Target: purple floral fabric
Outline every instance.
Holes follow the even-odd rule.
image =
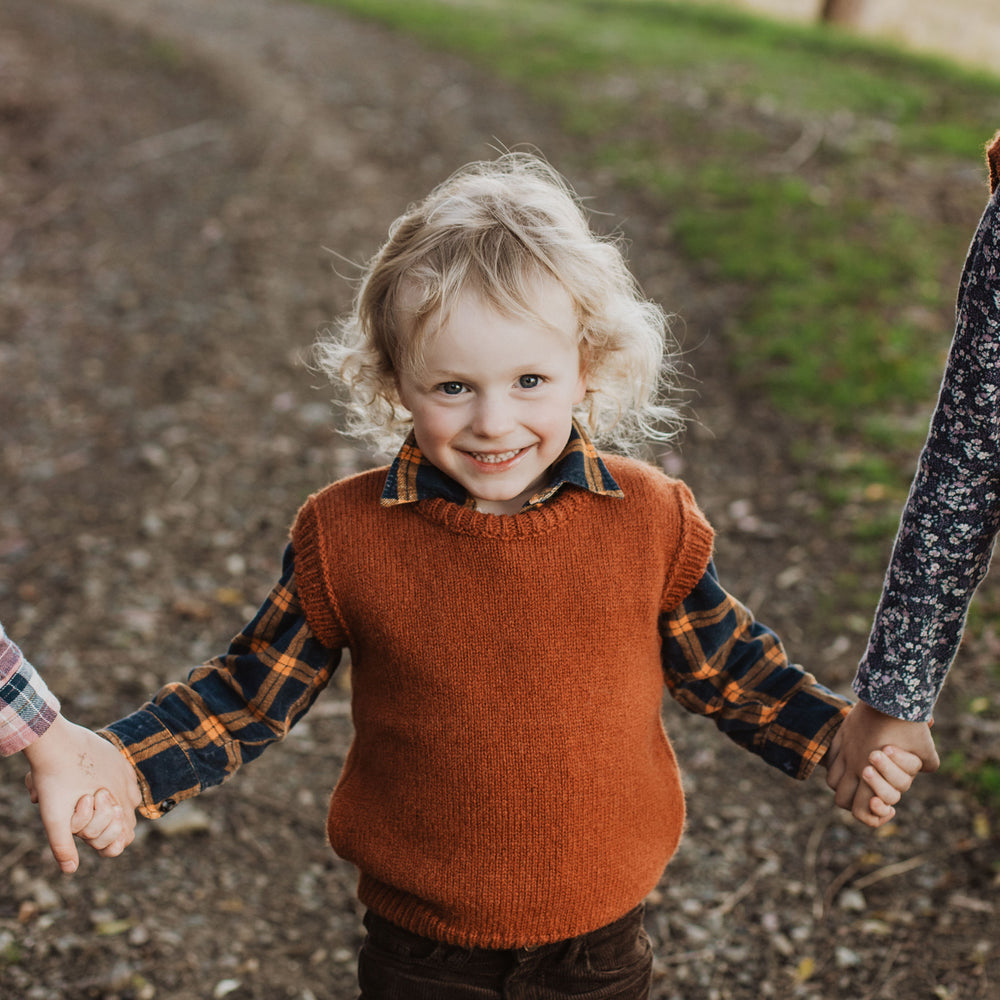
[[[869,640],[853,684],[860,699],[889,715],[911,720],[928,720],[960,643],[971,597],[987,571],[1000,521],[1000,238],[1000,192],[995,192],[986,208],[969,249],[959,288],[956,329],[929,432],[902,516]]]

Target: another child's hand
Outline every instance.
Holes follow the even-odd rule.
[[[71,819],[71,832],[104,857],[117,857],[134,840],[134,813],[131,823],[126,819],[125,812],[108,790],[101,788],[95,794],[82,796],[77,803]]]
[[[865,802],[859,802],[856,795],[852,809],[852,814],[867,825],[877,828],[890,820],[895,814],[895,806],[922,768],[922,760],[916,755],[891,745],[872,752],[869,757],[869,764],[863,769],[859,789],[862,794],[865,788],[870,789],[872,794]]]
[[[142,801],[135,770],[114,745],[87,729],[73,724],[60,715],[46,733],[23,751],[32,769],[25,780],[33,801],[39,805],[42,822],[53,854],[61,869],[69,874],[80,864],[73,834],[79,834],[103,856],[117,856],[134,838],[135,810]],[[112,805],[100,794],[102,790],[112,799]]]
[[[866,768],[870,766],[872,753],[889,746],[919,758],[921,771],[935,771],[940,763],[927,722],[912,722],[888,716],[859,701],[851,709],[835,737],[831,751],[826,783],[834,790],[837,805],[852,812],[857,819],[872,827],[882,826],[893,814],[892,807],[899,797],[873,805],[879,797],[863,777]]]

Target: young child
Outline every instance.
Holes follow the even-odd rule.
[[[987,570],[1000,523],[1000,200],[1000,131],[986,148],[991,194],[969,248],[959,285],[955,330],[935,412],[903,513],[868,643],[853,685],[861,700],[853,707],[843,729],[843,752],[828,772],[828,783],[836,790],[836,802],[866,820],[870,796],[861,773],[872,751],[888,742],[922,757],[924,770],[935,770],[940,763],[929,732],[932,710],[961,641],[970,601]]]
[[[110,792],[94,779],[93,753],[106,756],[109,747],[87,730],[69,723],[61,714],[59,701],[18,647],[6,634],[0,622],[0,757],[23,752],[35,776],[47,791],[41,814],[52,852],[61,869],[69,874],[77,869],[80,860],[72,837],[77,834],[105,857],[118,856],[132,840],[135,823],[134,811],[140,801],[137,790],[124,800],[129,807],[127,814]],[[128,783],[130,793],[136,784],[133,780]]]
[[[673,410],[655,403],[666,333],[663,311],[642,298],[617,246],[593,235],[573,193],[553,170],[532,155],[513,154],[463,169],[398,219],[368,268],[351,317],[320,347],[320,365],[351,388],[350,427],[396,449],[393,464],[337,482],[307,500],[295,519],[281,577],[259,612],[228,650],[105,731],[122,754],[114,770],[139,774],[143,814],[153,818],[228,776],[288,732],[327,684],[345,648],[351,651],[354,740],[331,801],[327,832],[335,852],[357,866],[368,934],[358,962],[363,998],[498,997],[517,983],[530,983],[530,996],[647,997],[653,960],[642,926],[642,904],[677,847],[685,821],[681,777],[660,717],[664,680],[675,699],[786,774],[802,779],[827,760],[848,705],[788,660],[779,640],[721,587],[712,560],[713,532],[685,485],[634,459],[597,453],[591,434],[622,446],[677,420]],[[897,801],[920,762],[900,753],[881,761],[873,788],[886,804]]]

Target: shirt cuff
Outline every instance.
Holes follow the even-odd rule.
[[[825,757],[830,748],[833,738],[848,712],[852,702],[817,684],[795,693],[784,706],[775,720],[764,730],[762,743],[758,750],[761,757],[768,763],[794,778],[801,780],[808,778]]]
[[[196,795],[203,789],[196,770],[182,746],[152,712],[142,709],[113,723],[98,733],[119,749],[135,768],[143,799],[138,811],[148,819],[158,819],[181,801]]]
[[[924,663],[910,664],[899,662],[887,665],[880,661],[870,650],[861,662],[852,686],[859,699],[884,714],[907,721],[924,722],[932,719],[934,706],[940,690],[940,684],[935,684],[930,678],[932,669]],[[947,665],[938,669],[942,678],[947,672]]]
[[[40,675],[30,663],[24,659],[17,646],[2,637],[0,632],[0,641],[5,647],[0,652],[4,668],[10,667],[12,659],[17,658],[12,671],[0,670],[0,677],[5,677],[0,684],[0,755],[7,756],[23,750],[45,733],[59,714],[60,702],[51,692]]]

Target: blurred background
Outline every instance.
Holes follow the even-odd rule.
[[[393,218],[458,166],[506,147],[540,149],[578,189],[600,230],[621,235],[643,289],[676,317],[690,418],[684,439],[647,457],[688,481],[718,531],[716,559],[724,583],[783,637],[791,655],[835,689],[849,692],[950,342],[960,267],[988,193],[983,147],[1000,125],[1000,14],[988,0],[713,3],[690,0],[4,0],[0,7],[0,620],[43,672],[72,720],[97,727],[136,707],[152,690],[223,648],[274,583],[290,520],[304,497],[336,477],[383,461],[340,434],[333,392],[307,366],[312,339],[350,305],[356,266],[376,250]],[[892,825],[873,835],[833,808],[821,778],[796,784],[725,742],[709,724],[665,702],[663,714],[687,776],[688,835],[647,910],[658,959],[655,1000],[832,1000],[993,1000],[1000,980],[1000,669],[1000,584],[990,576],[977,596],[963,646],[935,714],[943,772],[920,779]],[[351,736],[346,670],[288,739],[228,785],[141,829],[140,841],[113,865],[87,855],[73,880],[56,875],[16,759],[0,761],[0,996],[5,1000],[266,1000],[352,997],[359,929],[353,874],[323,843],[325,802]]]
[[[804,23],[818,19],[839,24],[853,31],[922,51],[944,55],[968,64],[977,64],[988,69],[995,67],[997,58],[996,45],[1000,30],[1000,9],[990,0],[961,0],[955,3],[945,4],[927,0],[731,0],[732,6],[791,21]],[[701,3],[713,0],[694,0]]]

